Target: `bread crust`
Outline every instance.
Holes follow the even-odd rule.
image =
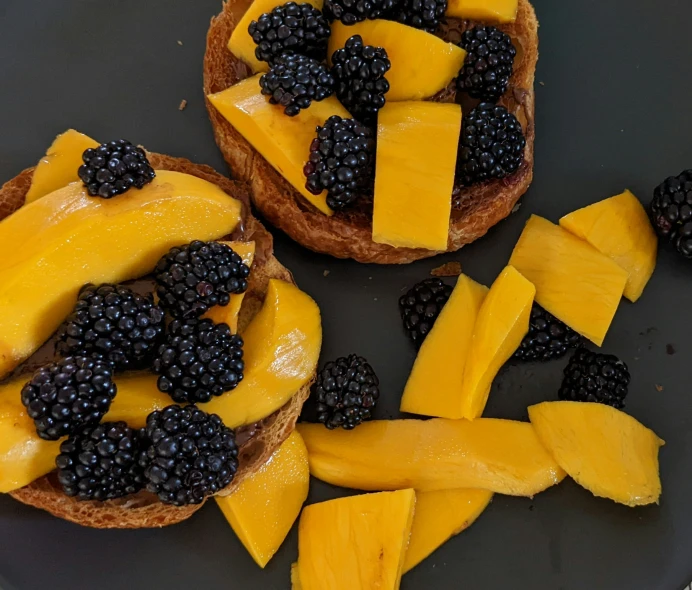
[[[367,209],[363,211],[340,212],[331,217],[325,216],[308,203],[250,144],[214,107],[207,98],[207,107],[217,143],[235,176],[250,183],[254,205],[267,220],[306,248],[340,258],[350,258],[363,263],[395,264],[407,263],[441,253],[422,249],[398,248],[373,242],[371,213]],[[538,24],[534,10],[528,0],[520,0],[516,22],[497,26],[511,36],[518,50],[514,72],[507,92],[499,101],[518,117],[525,132],[526,146],[524,162],[512,176],[468,188],[455,188],[447,251],[454,251],[484,235],[490,228],[509,215],[532,181],[533,172],[535,128],[534,123],[534,77],[538,54]],[[227,43],[234,28],[250,4],[252,0],[226,0],[221,13],[212,19],[207,38],[207,47],[204,62],[204,84],[205,96],[222,91],[250,75],[249,68],[227,49]],[[455,91],[451,89],[437,96],[436,100],[455,100]],[[455,21],[462,30],[471,24],[464,21]]]

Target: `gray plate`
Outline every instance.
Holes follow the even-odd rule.
[[[365,266],[315,255],[277,235],[277,256],[293,270],[300,285],[316,298],[324,313],[325,359],[355,351],[369,358],[381,378],[384,398],[379,417],[396,418],[399,397],[415,355],[400,327],[396,300],[404,289],[447,260],[459,260],[471,277],[489,284],[505,264],[526,219],[532,211],[556,220],[566,212],[629,188],[645,201],[658,181],[691,165],[690,116],[692,45],[689,34],[692,4],[681,0],[583,0],[579,2],[535,1],[541,25],[541,55],[537,77],[536,179],[520,210],[479,242],[455,254],[401,268]],[[628,362],[634,376],[627,410],[667,440],[660,459],[664,491],[661,505],[633,510],[594,497],[568,480],[531,500],[497,497],[472,529],[450,542],[403,579],[403,588],[570,590],[680,590],[692,577],[692,478],[688,458],[692,448],[692,395],[688,392],[691,320],[689,263],[662,251],[656,273],[638,305],[623,302],[603,348]],[[99,2],[84,0],[0,0],[0,180],[34,164],[56,134],[72,126],[102,140],[124,137],[153,149],[226,169],[214,143],[202,99],[201,68],[207,24],[220,7],[219,0],[124,0]],[[289,565],[297,556],[295,530],[264,572],[254,564],[212,502],[185,524],[158,531],[97,531],[79,528],[3,497],[0,505],[0,587],[27,590],[47,587],[86,590],[218,588],[289,589]],[[487,415],[526,420],[526,404],[555,398],[564,362],[503,369],[492,394]],[[313,481],[311,503],[344,493]],[[189,100],[186,111],[177,110],[182,99]],[[676,354],[666,354],[666,344],[673,344]]]

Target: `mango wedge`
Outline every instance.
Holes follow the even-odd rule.
[[[464,19],[497,23],[504,23],[515,22],[518,9],[518,0],[449,0],[446,16],[454,17]]]
[[[300,575],[297,561],[291,565],[291,590],[302,590],[302,586],[300,580]]]

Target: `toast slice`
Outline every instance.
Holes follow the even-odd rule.
[[[207,100],[207,107],[217,143],[236,177],[251,184],[253,204],[267,220],[306,248],[340,258],[351,258],[359,262],[387,264],[407,263],[441,253],[422,249],[398,248],[372,242],[372,203],[328,217],[316,210],[235,130]],[[529,187],[533,177],[534,117],[534,77],[538,54],[538,24],[534,10],[528,0],[520,0],[516,22],[497,26],[511,37],[517,49],[514,72],[508,90],[499,102],[517,117],[523,127],[526,139],[524,162],[514,174],[504,179],[492,181],[471,187],[455,187],[447,252],[454,251],[484,235],[491,227],[509,215],[519,199]],[[222,91],[251,75],[249,68],[228,50],[227,45],[231,33],[253,0],[226,0],[220,14],[212,19],[208,33],[204,67],[204,90],[206,95]],[[468,21],[449,19],[442,33],[446,40],[458,42],[462,32],[473,25]],[[453,82],[448,89],[439,93],[432,100],[451,102],[457,100]],[[468,112],[474,104],[462,101],[463,112]]]
[[[154,495],[144,491],[124,498],[102,502],[92,501],[80,501],[64,495],[54,472],[10,493],[16,500],[47,511],[54,515],[81,525],[98,528],[134,528],[161,527],[184,521],[200,508],[203,504],[179,507],[162,504]],[[234,234],[233,239],[256,242],[256,251],[248,286],[239,315],[239,329],[243,329],[260,309],[266,293],[269,279],[274,278],[294,282],[291,274],[273,255],[273,242],[271,234],[250,214],[249,192],[245,184],[229,180],[207,166],[195,164],[185,159],[149,153],[150,164],[156,169],[178,171],[199,177],[217,185],[228,194],[243,202],[244,215],[239,234]],[[246,478],[258,470],[289,435],[293,430],[303,405],[309,394],[310,384],[306,384],[282,409],[258,423],[235,430],[239,447],[239,467],[233,482],[219,494],[228,495]],[[33,174],[33,168],[25,170],[0,188],[0,220],[23,205]],[[31,368],[31,358],[26,366]]]

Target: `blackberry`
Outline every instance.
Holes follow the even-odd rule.
[[[201,403],[210,401],[213,396],[218,396],[235,388],[242,379],[244,370],[243,353],[243,339],[238,335],[234,335],[227,324],[215,324],[209,319],[191,319],[187,320],[174,320],[168,327],[165,343],[160,346],[157,357],[154,362],[154,370],[159,376],[157,383],[159,390],[170,395],[176,403]]]
[[[418,283],[399,299],[399,305],[405,329],[416,346],[420,347],[452,293],[453,288],[438,278],[429,278]]]
[[[84,164],[78,168],[78,175],[86,187],[90,196],[97,196],[108,199],[125,192],[133,186],[140,189],[155,178],[155,172],[151,166],[143,149],[135,146],[126,140],[121,139],[101,144],[96,148],[89,148],[84,151],[82,157]]]
[[[415,28],[424,30],[432,33],[435,31],[443,19],[448,5],[448,0],[402,0],[401,4],[398,9],[394,11],[395,20]]]
[[[582,337],[535,302],[530,313],[529,331],[523,339],[519,347],[512,357],[517,360],[529,362],[536,361],[548,361],[565,356],[570,349],[580,346],[583,342]]]
[[[288,52],[274,60],[269,72],[261,76],[260,81],[261,91],[263,95],[269,96],[270,103],[283,106],[285,114],[292,117],[297,115],[303,109],[307,109],[313,101],[322,101],[334,93],[334,80],[329,71],[328,67],[309,57]]]
[[[58,330],[57,335],[56,351],[63,356],[74,354],[89,356],[96,354],[113,363],[116,369],[127,369],[141,367],[151,359],[163,334],[164,324],[164,314],[161,308],[154,304],[152,296],[143,296],[135,293],[129,288],[122,285],[104,284],[98,286],[89,284],[81,289],[77,302],[72,312]]]
[[[602,403],[620,409],[624,407],[624,399],[628,392],[628,386],[630,382],[630,375],[627,365],[617,357],[613,355],[594,353],[584,348],[580,348],[574,353],[565,369],[563,382],[557,395],[561,400]]]
[[[154,272],[157,285],[156,290],[162,308],[176,318],[186,318],[199,317],[216,305],[225,306],[229,303],[231,294],[244,293],[247,289],[247,281],[250,271],[249,267],[242,262],[242,258],[227,245],[217,242],[194,241],[187,245],[172,248],[158,263]]]
[[[56,440],[73,432],[81,426],[98,423],[109,409],[117,390],[112,378],[112,365],[100,359],[77,356],[68,357],[46,365],[35,372],[30,380],[21,390],[21,400],[29,416],[33,419],[38,436],[46,440]]]
[[[225,426],[218,415],[206,413],[193,405],[185,407],[172,405],[148,415],[145,433],[150,445],[139,455],[139,466],[143,471],[147,491],[158,495],[160,501],[177,506],[202,503],[205,498],[221,490],[232,482],[238,467],[238,451],[233,430]]]
[[[343,119],[338,116],[331,116],[324,126],[317,126],[317,136],[311,144],[309,160],[303,169],[307,179],[306,188],[312,193],[318,195],[324,190],[328,190],[327,203],[331,209],[339,210],[352,205],[361,194],[372,191],[374,180],[375,146],[374,132],[354,119]]]
[[[138,459],[143,446],[142,431],[129,428],[126,423],[122,422],[106,422],[93,426],[82,427],[61,444],[60,453],[56,460],[58,482],[67,496],[76,497],[80,500],[90,500],[105,501],[136,493],[144,487],[144,480],[142,470],[139,466]]]
[[[494,179],[502,179],[515,172],[523,161],[526,142],[521,126],[516,117],[503,106],[486,103],[481,103],[463,118],[457,166],[457,179],[465,186]]]
[[[339,20],[346,25],[351,25],[369,19],[377,19],[383,17],[391,12],[398,4],[400,0],[325,0],[323,11],[325,16],[331,22],[335,20]]]
[[[286,51],[290,51],[322,61],[326,56],[327,45],[331,32],[328,21],[321,12],[308,3],[301,3],[289,2],[275,8],[271,12],[262,14],[257,20],[250,23],[248,31],[253,40],[257,45],[255,52],[257,59],[271,64]]]
[[[317,380],[313,387],[313,393],[316,399],[317,419],[329,429],[340,427],[349,430],[354,428],[362,422],[371,419],[380,395],[379,388],[379,381],[372,367],[364,358],[352,354],[347,357],[342,357],[332,362],[328,362],[317,376]]]
[[[460,44],[467,52],[463,66],[457,79],[458,90],[467,92],[471,97],[495,103],[506,91],[513,71],[513,66],[516,50],[509,36],[493,26],[478,26],[464,32]]]
[[[692,258],[692,170],[686,170],[676,177],[670,177],[654,189],[654,195],[650,205],[650,211],[653,224],[659,236],[665,240],[669,241],[678,252],[687,258]]]
[[[332,60],[333,65],[332,72],[336,82],[336,93],[337,97],[350,113],[359,120],[369,125],[375,124],[378,111],[385,105],[385,95],[389,90],[390,85],[384,76],[391,67],[391,63],[384,48],[364,45],[360,35],[354,35],[347,40],[344,48],[339,49],[333,53]]]

